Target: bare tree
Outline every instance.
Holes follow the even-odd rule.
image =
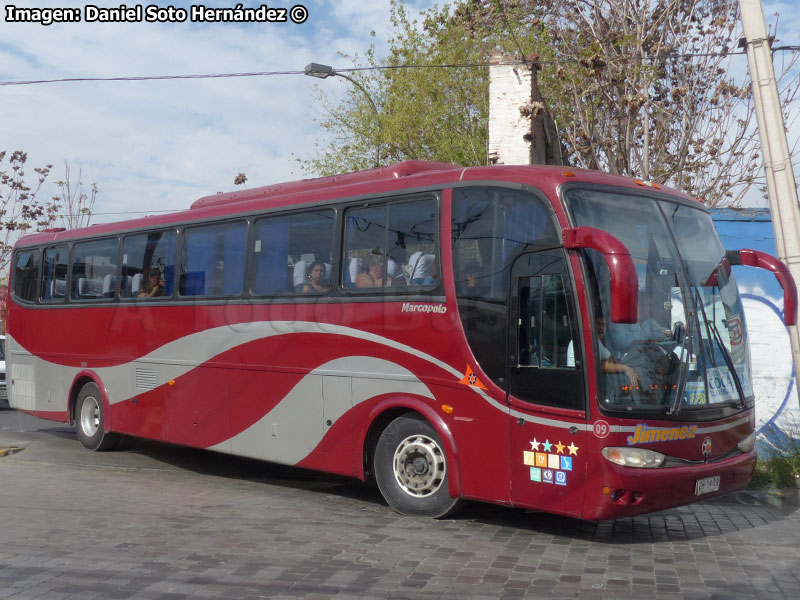
[[[557,78],[568,101],[553,107],[572,164],[633,176],[678,187],[704,199],[709,206],[739,204],[760,173],[758,134],[753,111],[749,80],[744,72],[735,73],[732,60],[740,34],[738,0],[537,0],[535,9],[554,35],[554,43],[562,56],[577,58],[577,62],[566,61],[557,68]],[[800,82],[796,79],[783,88],[785,107],[797,98]],[[796,56],[782,67],[785,75],[792,66]]]
[[[65,160],[65,172],[64,179],[54,182],[59,189],[60,195],[52,197],[54,210],[60,211],[59,217],[61,225],[68,229],[78,228],[88,226],[92,217],[94,205],[98,191],[96,183],[90,184],[88,192],[83,191],[82,172],[79,168],[76,180],[72,178],[69,163]]]
[[[7,155],[7,151],[0,151],[0,273],[5,273],[14,243],[20,234],[50,226],[54,223],[58,208],[54,204],[41,202],[37,196],[53,165],[34,168],[37,180],[29,185],[25,179],[25,170],[27,159],[27,153],[17,150],[8,155],[7,165],[2,164]]]

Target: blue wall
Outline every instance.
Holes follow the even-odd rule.
[[[734,267],[734,273],[743,300],[750,339],[756,406],[757,429],[759,433],[758,447],[760,456],[800,448],[800,409],[798,403],[796,375],[792,364],[788,330],[782,323],[783,309],[783,292],[772,272],[748,267]],[[769,209],[712,209],[711,214],[725,249],[749,248],[777,255],[770,213]]]

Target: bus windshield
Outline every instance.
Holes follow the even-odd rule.
[[[610,288],[608,271],[601,254],[587,249],[587,270],[596,323],[597,352],[600,359],[600,401],[611,410],[650,410],[673,414],[681,411],[725,405],[742,406],[752,401],[749,353],[742,307],[733,275],[724,259],[725,253],[707,212],[680,204],[631,194],[597,190],[576,189],[568,192],[566,198],[576,225],[595,227],[610,232],[626,245],[634,261],[639,287],[638,321],[634,324],[610,323]]]

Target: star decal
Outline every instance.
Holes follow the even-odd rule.
[[[535,437],[531,443],[530,441],[532,451],[538,451],[540,446],[541,442],[538,442]]]
[[[571,442],[571,444],[567,447],[570,455],[574,455],[577,456],[577,452],[579,448],[580,447],[575,446],[573,442]]]
[[[543,450],[546,452],[550,452],[552,447],[552,445],[549,441],[549,439],[543,443]]]
[[[565,447],[560,441],[555,445],[558,454],[563,454]]]

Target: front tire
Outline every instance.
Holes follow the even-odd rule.
[[[419,416],[404,415],[391,422],[382,433],[375,447],[374,466],[375,476],[380,492],[391,507],[401,514],[439,518],[449,515],[461,505],[460,498],[451,498],[449,493],[447,460],[440,437],[431,425]]]
[[[96,451],[106,451],[114,448],[119,441],[119,435],[104,431],[104,408],[102,396],[97,385],[93,383],[87,383],[81,390],[76,401],[75,424],[78,438],[82,445],[88,449]]]

